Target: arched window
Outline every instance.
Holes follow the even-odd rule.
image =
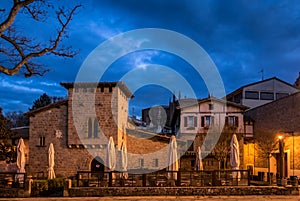
[[[94,120],[94,138],[97,138],[98,136],[98,121],[96,117]]]
[[[92,121],[90,117],[88,120],[88,138],[91,138],[92,136]]]

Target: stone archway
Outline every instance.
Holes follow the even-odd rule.
[[[104,170],[105,168],[103,164],[104,163],[102,159],[101,158],[97,156],[98,157],[95,157],[91,162],[91,166],[90,164],[91,170],[91,172],[96,173],[102,173],[100,172],[104,173]]]

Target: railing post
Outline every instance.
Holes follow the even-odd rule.
[[[180,169],[177,173],[177,186],[181,186],[181,172]]]
[[[247,173],[248,171],[248,186],[250,186],[250,170],[248,169]]]
[[[142,177],[142,186],[145,187],[146,187],[146,177],[147,179],[146,174],[143,174]]]
[[[216,184],[216,171],[215,169],[212,173],[212,186],[215,186]]]
[[[76,176],[77,178],[77,187],[79,187],[79,172],[78,171]]]
[[[32,185],[33,181],[31,178],[24,181],[25,183],[25,187],[24,185],[25,189],[25,197],[30,197],[31,193]]]
[[[69,179],[65,179],[64,182],[64,186],[63,195],[64,197],[68,197],[69,195],[69,190],[72,186],[72,181]]]
[[[112,171],[110,171],[109,174],[109,181],[108,186],[111,187],[112,187],[112,181],[113,177],[112,179],[113,175]]]

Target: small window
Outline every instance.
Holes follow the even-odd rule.
[[[192,128],[197,127],[197,117],[193,116],[186,116],[188,117],[184,117],[184,127]]]
[[[209,104],[209,110],[214,110],[214,104]]]
[[[285,97],[289,95],[288,93],[276,93],[276,99],[279,99]]]
[[[155,167],[158,167],[159,164],[157,163],[159,162],[158,159],[154,159],[154,163]]]
[[[259,99],[259,92],[255,91],[246,91],[245,94],[245,98],[248,99]]]
[[[92,136],[92,129],[93,131],[92,125],[92,121],[90,117],[88,120],[88,138],[91,138]]]
[[[238,127],[238,117],[236,116],[230,116],[226,117],[225,121],[227,122],[225,122],[226,126],[233,127]]]
[[[194,117],[193,116],[189,116],[188,118],[187,116],[187,127],[194,127]]]
[[[274,94],[271,92],[261,92],[260,95],[260,99],[263,100],[274,100]]]
[[[140,166],[143,167],[144,167],[144,159],[142,157],[140,160]]]
[[[201,126],[204,127],[208,127],[212,125],[214,125],[214,116],[202,116],[201,119]]]
[[[98,136],[98,121],[96,117],[94,120],[94,138],[97,138]]]
[[[45,146],[45,137],[43,136],[42,135],[39,139],[39,146]]]

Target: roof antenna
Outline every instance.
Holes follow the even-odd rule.
[[[264,69],[260,69],[262,70],[257,73],[261,73],[262,79],[263,82],[264,78]]]

